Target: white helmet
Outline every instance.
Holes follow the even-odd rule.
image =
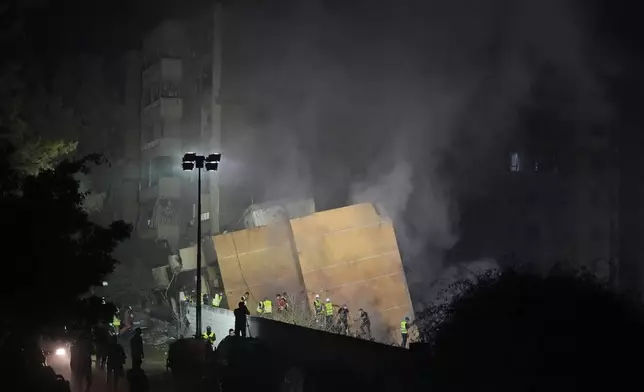
[[[316,293],[315,298],[320,298],[320,296],[321,295],[317,294]]]
[[[326,302],[330,302],[330,298],[326,298]]]

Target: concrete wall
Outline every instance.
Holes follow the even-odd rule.
[[[217,253],[219,267],[229,305],[232,309],[237,306],[238,299],[247,291],[251,294],[248,306],[251,311],[255,309],[258,301],[267,297],[273,300],[276,293],[288,292],[293,293],[300,293],[304,292],[298,265],[293,253],[292,237],[290,235],[290,227],[285,223],[280,223],[218,235],[214,237],[215,248]]]
[[[384,390],[391,390],[400,387],[402,380],[398,379],[408,365],[408,351],[402,348],[344,336],[259,317],[250,317],[249,322],[251,334],[261,340],[275,352],[281,356],[278,360],[288,364],[288,366],[305,368],[311,365],[330,363],[351,369],[360,373],[365,379],[378,380],[378,384]],[[332,376],[331,382],[342,379],[342,374],[336,374]]]
[[[374,335],[380,340],[387,342],[398,342],[400,321],[407,315],[411,316],[413,311],[392,222],[381,217],[371,203],[351,206],[317,213],[304,217],[290,220],[289,224],[281,223],[214,236],[222,279],[228,298],[239,298],[246,290],[251,293],[250,310],[255,310],[257,300],[266,296],[272,299],[276,293],[285,291],[296,297],[306,292],[310,303],[316,293],[329,298],[337,305],[347,304],[354,315],[361,306],[371,315]]]
[[[232,311],[227,309],[207,307],[202,307],[202,331],[205,331],[207,326],[210,326],[215,333],[217,339],[214,345],[218,345],[221,340],[228,335],[228,330],[234,327],[234,316]],[[184,309],[187,309],[186,316],[189,322],[189,325],[185,336],[194,336],[196,322],[194,305],[190,305],[186,304]]]
[[[363,308],[371,315],[373,331],[377,338],[383,341],[398,341],[400,321],[407,315],[411,316],[413,311],[392,222],[379,216],[372,204],[361,204],[318,213],[291,221],[304,283],[311,297],[316,293],[331,299],[334,304],[347,304],[350,310],[356,313],[359,308]]]

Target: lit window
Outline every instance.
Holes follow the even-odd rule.
[[[201,219],[199,220],[204,221],[209,220],[209,212],[205,212],[201,214]]]
[[[511,163],[510,170],[514,172],[516,172],[520,171],[520,158],[518,153],[516,152],[515,152],[511,154]]]

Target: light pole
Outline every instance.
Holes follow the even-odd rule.
[[[202,305],[203,301],[202,296],[201,271],[202,267],[201,252],[201,170],[204,169],[207,171],[217,171],[219,162],[221,158],[221,154],[211,154],[207,156],[199,155],[195,153],[187,153],[183,156],[182,163],[182,169],[185,171],[191,171],[196,168],[198,172],[197,214],[197,230],[196,281],[197,289],[196,312],[196,325],[195,329],[197,338],[201,337],[202,323]]]

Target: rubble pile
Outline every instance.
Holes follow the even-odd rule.
[[[167,347],[171,342],[175,340],[176,332],[176,326],[173,326],[171,323],[157,319],[151,318],[147,328],[143,329],[142,336],[144,344],[155,347]]]

